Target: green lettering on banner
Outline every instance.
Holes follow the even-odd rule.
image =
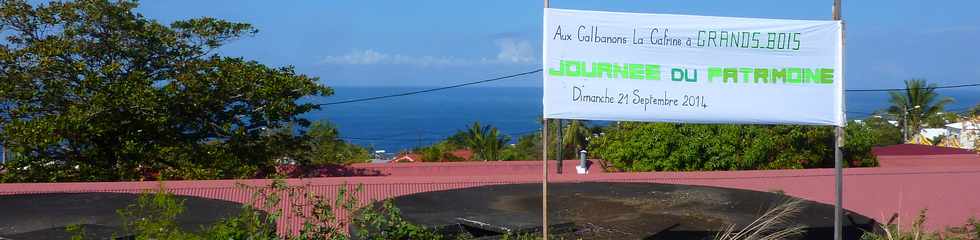
[[[750,77],[753,71],[753,69],[749,68],[738,68],[741,73],[743,77],[743,83],[749,83]]]
[[[762,79],[764,84],[769,82],[769,74],[768,69],[764,68],[756,68],[753,75],[754,77],[754,83],[759,83],[759,80]]]
[[[714,78],[723,76],[722,75],[722,71],[721,68],[715,67],[709,67],[708,70],[708,82],[713,82]]]
[[[771,81],[774,83],[778,82],[776,81],[778,80],[782,80],[782,83],[786,83],[786,73],[785,69],[772,69]]]
[[[733,68],[724,68],[723,73],[723,82],[727,83],[730,78],[733,83],[737,83],[737,69]]]
[[[612,76],[610,72],[611,68],[609,63],[593,63],[593,68],[595,73],[595,77],[599,77],[601,78],[604,73],[607,78],[611,78]]]
[[[834,69],[828,68],[821,68],[817,71],[819,71],[819,75],[820,83],[823,84],[832,84],[834,80]]]
[[[786,69],[787,73],[787,82],[790,83],[797,84],[801,83],[801,69],[799,68],[788,68]]]
[[[618,78],[616,77],[624,78],[628,78],[628,72],[626,72],[623,66],[624,65],[612,63],[612,74],[613,76],[609,78]]]
[[[707,82],[714,82],[720,78],[722,83],[772,83],[795,84],[834,84],[834,68],[809,68],[805,67],[773,68],[729,67],[707,67]],[[564,77],[574,77],[643,80],[658,80],[662,79],[661,65],[651,64],[625,63],[591,62],[575,60],[560,60],[557,68],[549,68],[547,72],[549,76]],[[670,68],[669,78],[673,81],[682,82],[697,82],[698,69]],[[735,32],[730,36],[737,36]]]
[[[567,67],[565,71],[565,75],[570,77],[574,77],[581,76],[584,66],[584,62],[578,61],[569,61],[569,64],[565,65]],[[574,71],[572,70],[573,68],[571,67],[574,67]]]
[[[819,81],[817,80],[814,72],[813,69],[808,68],[804,68],[803,70],[802,68],[802,75],[803,73],[802,82],[803,84],[814,83],[819,83]]]
[[[641,64],[628,64],[628,68],[629,76],[630,79],[640,80],[644,78],[642,68],[643,70],[643,65]]]
[[[644,69],[645,71],[645,76],[647,80],[660,80],[660,65],[651,65],[647,64],[649,65],[645,65]]]

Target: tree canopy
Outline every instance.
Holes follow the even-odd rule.
[[[300,139],[291,131],[268,131],[298,124],[305,127],[309,123],[301,114],[317,109],[318,105],[296,102],[302,97],[331,95],[333,90],[317,83],[317,78],[296,73],[291,66],[273,67],[241,58],[221,56],[214,51],[231,41],[256,34],[257,30],[250,25],[211,18],[201,18],[177,21],[167,25],[146,18],[134,11],[138,4],[134,1],[83,0],[32,5],[22,0],[5,0],[0,5],[0,79],[0,141],[14,152],[16,157],[6,164],[5,181],[134,180],[148,173],[180,178],[215,178],[246,177],[261,169],[269,169],[278,158],[286,157]]]
[[[940,98],[939,94],[935,91],[936,84],[930,84],[921,79],[905,80],[906,89],[903,91],[895,91],[889,92],[890,96],[889,102],[892,105],[886,110],[891,114],[899,118],[899,126],[903,131],[907,131],[908,138],[918,133],[929,118],[943,112],[946,104],[954,102],[951,98]],[[940,125],[936,123],[933,125]]]

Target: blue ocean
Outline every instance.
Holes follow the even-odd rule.
[[[305,117],[312,120],[326,120],[337,126],[343,138],[351,142],[377,150],[396,152],[438,142],[459,130],[464,130],[474,122],[493,125],[516,140],[518,136],[534,132],[540,127],[542,89],[538,87],[463,87],[433,92],[361,102],[325,106],[319,111],[308,113]],[[849,92],[845,95],[848,119],[863,119],[873,112],[888,107],[888,92]],[[336,87],[333,96],[306,99],[313,102],[323,103],[409,92],[427,89],[423,87]],[[943,97],[952,97],[956,101],[946,108],[950,111],[961,111],[980,103],[980,89],[976,88],[937,89]]]

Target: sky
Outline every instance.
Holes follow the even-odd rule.
[[[293,65],[299,73],[319,77],[327,86],[442,86],[539,69],[541,64],[542,0],[456,1],[346,1],[156,0],[142,1],[138,11],[148,17],[166,24],[176,20],[209,16],[226,20],[253,24],[260,31],[257,35],[235,41],[222,48],[220,53],[227,56],[238,56],[275,66]],[[903,87],[902,81],[911,78],[922,78],[941,85],[948,85],[980,82],[980,50],[975,46],[980,37],[980,15],[974,11],[980,7],[980,1],[844,0],[842,9],[846,26],[845,77],[846,89]],[[620,0],[552,0],[551,8],[611,11],[816,20],[830,20],[833,0],[762,0],[740,1],[713,0],[701,1],[668,0],[654,1]],[[541,78],[539,74],[487,84],[487,86],[541,86]]]

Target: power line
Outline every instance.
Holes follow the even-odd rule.
[[[375,100],[396,97],[405,96],[424,93],[443,90],[460,87],[483,83],[490,82],[512,78],[532,74],[537,73],[542,71],[542,69],[538,69],[530,71],[514,74],[494,78],[471,82],[464,83],[442,87],[422,90],[402,93],[387,95],[363,98],[346,100],[343,101],[318,104],[320,106],[334,105]]]
[[[448,86],[429,89],[394,94],[371,97],[351,99],[342,101],[318,104],[318,106],[325,106],[368,101],[389,98],[405,96],[431,92],[455,88],[472,85],[502,80],[542,72],[544,69],[536,69],[530,71],[514,74],[488,79],[452,85]],[[907,88],[888,88],[884,89],[848,89],[843,91],[850,92],[879,92],[902,91],[910,90]],[[980,86],[980,82],[976,84],[966,84],[943,86],[932,87],[932,89],[947,89],[952,88],[975,87]]]
[[[844,91],[851,92],[880,92],[901,91],[905,91],[910,90],[907,88],[892,88],[888,89],[849,89]],[[960,85],[937,86],[935,87],[928,87],[926,88],[937,89],[961,88],[964,87],[973,87],[980,86],[980,84],[962,84]]]
[[[450,136],[442,138],[399,138],[377,137],[338,137],[338,138],[348,140],[375,141],[397,142],[416,141],[420,141],[418,140],[427,141],[440,141],[444,140]],[[527,134],[542,131],[539,129],[532,130],[522,131],[517,132],[505,133],[503,134],[510,136],[519,136]]]

